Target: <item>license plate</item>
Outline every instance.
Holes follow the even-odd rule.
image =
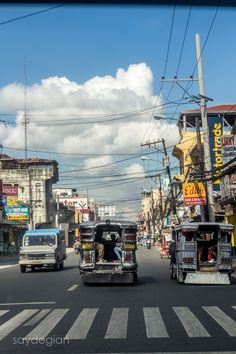
[[[30,262],[33,264],[41,264],[41,261],[39,260],[34,260]]]

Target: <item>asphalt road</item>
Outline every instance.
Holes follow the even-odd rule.
[[[149,250],[140,246],[137,252],[139,267],[139,282],[137,286],[127,285],[82,285],[77,267],[78,261],[77,255],[70,253],[65,263],[64,271],[55,272],[48,270],[29,271],[21,275],[18,265],[0,269],[0,354],[15,353],[84,353],[192,353],[225,352],[236,353],[236,283],[226,286],[185,285],[169,279],[168,268],[169,259],[160,259],[158,248],[154,246]]]

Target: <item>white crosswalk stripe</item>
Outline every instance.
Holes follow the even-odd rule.
[[[165,338],[169,337],[168,333],[158,307],[147,307],[143,308],[145,324],[146,326],[146,330],[147,338]]]
[[[61,320],[69,310],[70,309],[54,309],[51,313],[36,326],[29,334],[25,336],[26,339],[37,338],[45,338],[55,327]]]
[[[236,335],[236,321],[235,321],[222,311],[219,307],[215,306],[203,306],[203,309],[220,325],[230,336],[235,337]]]
[[[127,308],[113,308],[113,309],[110,320],[108,326],[107,333],[106,331],[105,339],[117,339],[126,338],[127,334],[128,316],[129,309]]]
[[[188,307],[173,307],[173,309],[181,322],[187,333],[189,337],[210,337],[210,335],[206,330],[201,323],[197,318],[190,310]]]
[[[88,332],[93,322],[98,311],[98,308],[87,308],[82,310],[82,311],[68,332],[65,337],[65,339],[86,339],[87,335]]]
[[[39,322],[43,317],[51,311],[50,309],[44,309],[42,310],[31,319],[24,324],[24,326],[32,326]]]
[[[24,310],[0,326],[0,340],[1,340],[6,337],[6,336],[12,332],[19,326],[24,322],[30,317],[38,311],[38,309],[33,309],[35,310]]]
[[[64,309],[31,309],[26,309],[13,316],[0,326],[0,341],[22,326],[25,329],[30,326],[35,326],[30,332],[25,334],[25,339],[46,338],[63,319],[69,310],[69,308]],[[68,327],[67,332],[64,338],[71,340],[86,340],[90,331],[92,326],[98,326],[98,322],[97,313],[102,314],[102,310],[98,308],[84,308],[78,315],[74,322]],[[146,333],[145,339],[172,338],[175,336],[175,332],[168,333],[166,326],[165,320],[162,315],[159,307],[143,307],[143,323]],[[104,332],[103,337],[105,340],[112,339],[126,339],[128,336],[128,322],[133,325],[132,317],[129,313],[129,308],[113,308],[110,317],[107,321],[107,328]],[[170,309],[177,317],[189,338],[207,338],[211,337],[207,330],[190,308],[181,306],[179,307],[175,306]],[[224,312],[217,306],[203,306],[202,309],[225,331],[225,335],[229,335],[236,338],[236,321]],[[10,310],[0,310],[0,317],[7,313],[8,319]],[[236,306],[231,306],[235,311]],[[65,335],[62,332],[62,337]]]

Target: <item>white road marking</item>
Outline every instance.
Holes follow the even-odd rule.
[[[128,315],[129,309],[127,308],[113,308],[112,314],[109,322],[107,331],[105,337],[105,339],[115,339],[126,338],[127,334]]]
[[[232,337],[236,337],[236,321],[235,321],[221,310],[219,307],[215,306],[203,306],[203,308],[219,325]]]
[[[163,320],[158,307],[146,307],[144,308],[143,308],[145,324],[146,326],[146,330],[147,338],[168,338],[169,336],[167,331]]]
[[[18,264],[14,264],[12,265],[2,265],[0,266],[0,270],[3,269],[9,268],[12,267],[18,266]]]
[[[210,335],[201,323],[197,318],[190,310],[188,307],[173,307],[173,309],[181,322],[187,333],[189,337],[210,337]]]
[[[8,310],[0,310],[0,317],[6,313],[10,311]]]
[[[45,338],[54,328],[60,321],[69,310],[70,309],[54,309],[43,321],[39,323],[39,325],[34,328],[27,336],[25,336],[26,339],[37,338]]]
[[[49,304],[54,304],[57,302],[23,302],[21,303],[0,303],[1,306],[7,306],[22,305],[34,305]]]
[[[38,322],[47,314],[52,310],[50,309],[44,309],[42,310],[31,319],[24,324],[24,326],[32,326],[36,324]]]
[[[0,341],[13,331],[30,317],[38,311],[38,309],[33,309],[35,310],[24,310],[0,326]]]
[[[98,311],[98,308],[86,308],[84,309],[83,309],[70,329],[67,333],[65,337],[65,339],[86,339],[89,330],[91,326]]]
[[[69,288],[66,290],[71,292],[74,291],[79,285],[79,284],[75,284],[73,285]]]

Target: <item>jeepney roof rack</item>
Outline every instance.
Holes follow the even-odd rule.
[[[230,231],[234,230],[234,225],[230,224],[213,222],[191,222],[187,223],[186,222],[182,223],[175,228],[177,230],[193,231],[197,231],[199,228],[200,227],[217,227],[222,230],[226,231]]]

